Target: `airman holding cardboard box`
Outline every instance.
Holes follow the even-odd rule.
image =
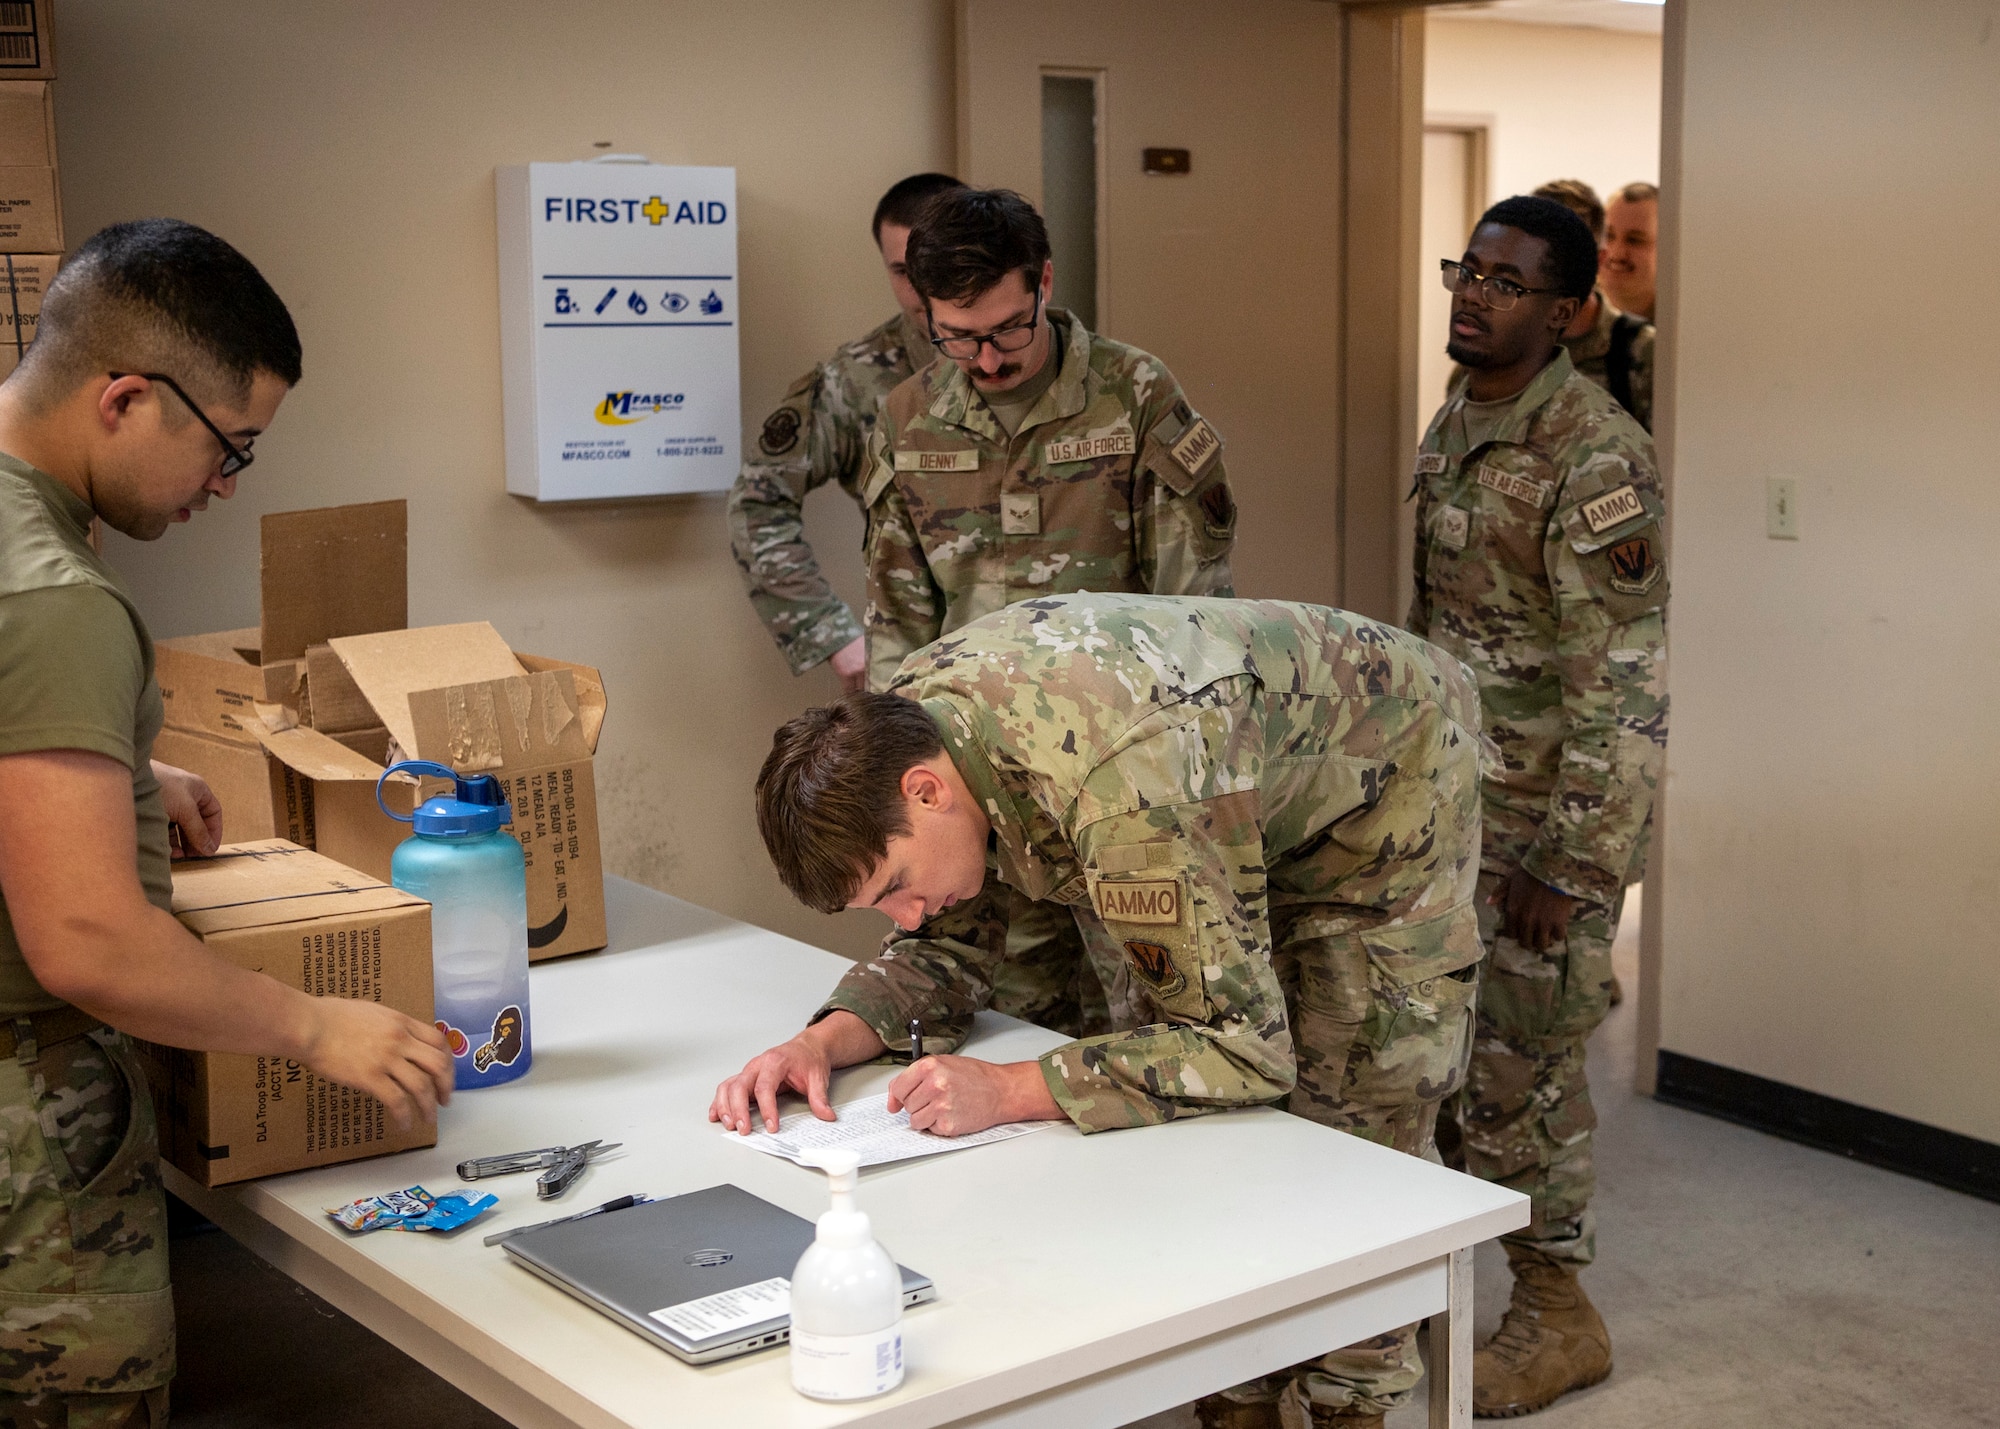
[[[381,1100],[400,1123],[432,1117],[451,1087],[451,1061],[434,1027],[372,1001],[312,996],[220,957],[171,916],[170,828],[191,852],[214,851],[222,813],[206,783],[149,758],[163,715],[149,635],[129,596],[86,539],[91,518],[146,541],[232,491],[252,445],[300,374],[298,337],[284,305],[250,263],[214,235],[168,219],[107,228],[82,246],[48,289],[38,340],[0,390],[0,808],[0,1095],[0,1144],[11,1194],[0,1215],[0,1422],[160,1424],[174,1358],[156,1122],[128,1036],[181,1048],[281,1056]]]

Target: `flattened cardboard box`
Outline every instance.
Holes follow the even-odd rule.
[[[56,73],[52,27],[53,0],[8,0],[0,5],[0,77],[12,80],[54,79]]]
[[[0,66],[0,167],[53,167],[57,165],[53,95],[52,87],[47,81],[15,79],[8,69]],[[0,31],[0,46],[4,46],[4,33]]]
[[[0,254],[0,377],[10,374],[18,365],[27,347],[36,337],[44,294],[60,263],[60,254]]]
[[[0,251],[21,254],[45,254],[64,251],[59,191],[54,167],[45,166],[0,166]]]
[[[430,905],[281,839],[224,848],[218,856],[175,866],[173,911],[210,949],[234,963],[315,995],[375,1000],[425,1022],[433,1016]],[[436,1144],[434,1120],[399,1131],[378,1099],[329,1082],[294,1061],[276,1057],[187,1051],[140,1043],[161,1125],[162,1156],[200,1184],[213,1186]]]

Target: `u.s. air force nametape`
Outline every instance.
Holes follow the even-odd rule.
[[[1621,523],[1645,513],[1643,503],[1633,486],[1625,484],[1602,496],[1583,503],[1580,511],[1593,534],[1600,534]]]
[[[1181,921],[1179,879],[1147,879],[1124,881],[1099,881],[1095,891],[1096,908],[1100,916],[1109,921],[1133,924],[1175,925]]]
[[[962,449],[949,451],[897,450],[894,454],[894,468],[898,471],[941,472],[975,472],[980,466],[980,455],[976,450]]]
[[[1540,509],[1548,502],[1550,491],[1548,485],[1517,474],[1503,471],[1490,465],[1481,465],[1477,475],[1477,484]]]
[[[1062,439],[1048,442],[1045,447],[1045,463],[1050,465],[1089,460],[1110,456],[1131,455],[1136,451],[1135,437],[1131,430],[1127,429],[1098,436]]]

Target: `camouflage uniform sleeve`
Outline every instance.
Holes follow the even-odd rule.
[[[1629,378],[1633,415],[1649,433],[1653,431],[1656,328],[1648,323],[1635,335],[1631,355],[1631,367]]]
[[[974,1014],[990,1004],[996,966],[1004,955],[1007,925],[1003,892],[991,872],[981,895],[953,906],[926,921],[915,933],[893,932],[875,958],[848,971],[812,1020],[816,1022],[834,1010],[846,1010],[864,1019],[889,1048],[907,1048],[909,1020],[923,1020],[926,1047],[943,1053],[955,1049],[969,1033]]]
[[[1265,870],[1256,792],[1243,792],[1185,804],[1158,806],[1098,821],[1079,833],[1078,846],[1087,863],[1093,902],[1078,918],[1098,918],[1110,946],[1122,949],[1132,976],[1134,1000],[1151,1006],[1151,1025],[1067,1044],[1041,1057],[1043,1076],[1060,1109],[1085,1132],[1154,1124],[1234,1106],[1265,1103],[1287,1095],[1297,1077],[1283,993],[1272,967]]]
[[[727,514],[733,552],[754,606],[795,675],[819,664],[863,633],[854,613],[830,588],[803,533],[802,504],[809,492],[859,466],[864,454],[859,432],[834,418],[825,399],[825,375],[817,368],[792,386],[764,423],[728,497]]]
[[[941,636],[945,603],[904,498],[895,483],[892,463],[893,439],[886,416],[878,422],[870,443],[871,469],[862,494],[867,516],[866,552],[868,600],[866,625],[869,689],[886,690],[905,657]]]
[[[1135,533],[1143,591],[1153,595],[1234,596],[1230,559],[1236,528],[1236,507],[1227,477],[1219,434],[1191,408],[1169,378],[1167,393],[1135,414],[1144,434],[1138,465],[1147,489],[1146,500],[1137,503],[1141,529]]]
[[[1668,716],[1665,616],[1669,588],[1660,534],[1664,512],[1650,460],[1641,452],[1613,453],[1594,458],[1582,488],[1592,494],[1569,501],[1551,524],[1547,560],[1558,616],[1555,663],[1563,694],[1564,730],[1561,759],[1545,820],[1521,863],[1528,873],[1561,892],[1607,904],[1624,884],[1650,811],[1664,757]],[[1622,491],[1641,507],[1630,517],[1593,531],[1589,513],[1612,514],[1599,503],[1620,501]]]

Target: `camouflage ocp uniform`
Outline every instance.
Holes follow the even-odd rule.
[[[792,385],[762,426],[727,502],[732,548],[754,607],[796,675],[817,665],[863,634],[855,615],[830,588],[803,533],[802,504],[811,491],[833,480],[858,501],[868,468],[869,441],[881,399],[936,355],[927,335],[900,314],[840,349]]]
[[[1287,603],[1088,594],[1028,600],[967,624],[908,660],[891,687],[931,712],[953,762],[993,825],[988,881],[981,895],[942,912],[845,977],[825,1006],[861,1015],[888,1045],[904,1046],[913,1016],[945,1051],[962,1040],[1005,958],[1005,923],[992,896],[1000,888],[1072,910],[1095,955],[1124,976],[1140,1014],[1114,1033],[1069,1043],[1041,1057],[1042,1075],[1061,1110],[1086,1132],[1140,1126],[1288,1097],[1292,1112],[1418,1156],[1430,1152],[1438,1104],[1461,1083],[1480,948],[1471,897],[1477,873],[1478,694],[1458,662],[1400,631],[1333,610]],[[1305,1393],[1321,1405],[1385,1408],[1404,1399],[1420,1371],[1410,1333],[1301,1367]],[[1241,1399],[1276,1399],[1282,1378],[1232,1390]]]
[[[1607,1012],[1611,946],[1627,881],[1637,874],[1667,735],[1664,508],[1651,440],[1626,413],[1558,351],[1486,441],[1466,447],[1461,380],[1430,425],[1416,462],[1417,544],[1411,630],[1463,659],[1478,680],[1486,730],[1503,759],[1485,780],[1480,916],[1492,954],[1479,998],[1478,1036],[1458,1117],[1467,1169],[1532,1196],[1532,1225],[1505,1240],[1583,1265],[1593,1257],[1591,1133],[1597,1123],[1584,1074],[1584,1042]],[[1566,942],[1539,954],[1498,933],[1498,916],[1486,901],[1516,867],[1576,900]]]
[[[862,498],[868,514],[868,647],[870,688],[884,689],[908,655],[961,625],[1024,598],[1085,590],[1190,595],[1232,595],[1229,559],[1237,519],[1218,433],[1191,408],[1165,364],[1139,349],[1094,335],[1069,313],[1051,309],[1055,379],[1011,437],[957,364],[941,359],[889,395],[872,444],[872,466]],[[1106,989],[1080,965],[1070,920],[1018,898],[1008,911],[1013,953],[998,973],[995,1008],[1078,1036],[1110,1026]]]
[[[1596,294],[1599,301],[1598,316],[1590,331],[1577,338],[1561,340],[1578,372],[1613,394],[1645,430],[1652,431],[1656,332],[1653,324],[1638,316],[1619,311],[1600,290]],[[1614,365],[1622,368],[1622,395],[1620,374],[1613,372]]]

